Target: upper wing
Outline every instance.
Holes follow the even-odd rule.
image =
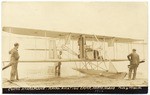
[[[71,39],[78,39],[80,35],[85,35],[87,40],[93,40],[93,37],[94,35],[89,34],[75,33],[67,32],[51,31],[47,30],[31,29],[26,28],[10,27],[4,27],[1,29],[5,32],[13,33],[16,34],[25,35],[32,36],[47,37],[57,38],[62,37],[67,37],[65,36],[71,34]],[[114,39],[114,41],[120,43],[124,43],[138,41],[142,41],[144,40],[137,39],[125,38],[117,37],[107,36],[95,35],[96,36],[99,41],[104,41],[104,38],[106,42],[111,41],[109,40]]]

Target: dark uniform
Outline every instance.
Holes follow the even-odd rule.
[[[17,80],[19,79],[18,76],[18,70],[17,69],[19,57],[18,50],[15,48],[13,48],[10,52],[9,50],[9,54],[11,54],[10,63],[12,68],[11,69],[10,79],[11,81],[15,80],[15,76]]]
[[[137,68],[139,64],[140,60],[139,62],[140,58],[139,60],[139,55],[135,52],[132,53],[127,56],[129,61],[130,61],[129,72],[129,79],[131,79],[132,70],[133,72],[134,70],[133,77],[132,79],[134,80],[136,78],[136,74]],[[134,50],[133,49],[133,51],[134,51]],[[136,50],[135,49],[135,51],[136,51]]]

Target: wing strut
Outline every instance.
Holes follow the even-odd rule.
[[[65,41],[65,44],[61,46],[62,49],[67,51],[71,54],[76,55],[74,56],[78,56],[78,54],[68,47],[67,44],[68,44],[70,39],[71,39],[71,33],[70,33]]]
[[[100,43],[100,42],[96,35],[94,35],[95,39]],[[101,49],[101,44],[99,48]]]
[[[65,41],[65,45],[69,44],[69,42],[71,38],[71,33],[70,33]]]

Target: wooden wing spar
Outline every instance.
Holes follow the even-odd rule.
[[[73,39],[77,40],[78,39],[80,35],[84,35],[86,36],[86,40],[93,40],[93,37],[94,35],[88,34],[76,33],[66,32],[52,31],[48,30],[32,29],[26,28],[10,27],[4,27],[1,29],[5,32],[7,32],[21,35],[34,36],[43,37],[47,37],[56,38],[65,37],[70,34],[71,34],[71,38],[73,41]],[[104,41],[104,39],[106,43],[107,42],[111,40],[112,39],[114,39],[115,42],[120,43],[127,43],[137,41],[142,41],[144,40],[137,39],[125,38],[117,37],[107,36],[95,35],[96,36],[99,41]]]
[[[92,60],[88,59],[90,60],[84,59],[48,59],[50,60],[46,59],[48,60],[33,60],[21,61],[21,60],[18,62],[37,62],[35,63],[40,62],[94,62],[103,61],[107,62],[111,61],[115,62],[122,61],[127,61],[127,59],[115,59],[107,60],[109,59],[101,60]],[[5,62],[10,62],[8,61],[2,61]]]

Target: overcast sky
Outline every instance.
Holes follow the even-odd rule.
[[[80,2],[76,3],[72,2],[58,2],[60,3],[52,2],[48,2],[42,3],[38,2],[18,3],[9,3],[3,2],[2,7],[2,26],[11,26],[28,28],[39,29],[54,30],[68,32],[72,32],[85,33],[101,35],[122,37],[135,38],[143,39],[147,40],[147,22],[148,24],[147,17],[147,3],[118,3],[86,2]]]

